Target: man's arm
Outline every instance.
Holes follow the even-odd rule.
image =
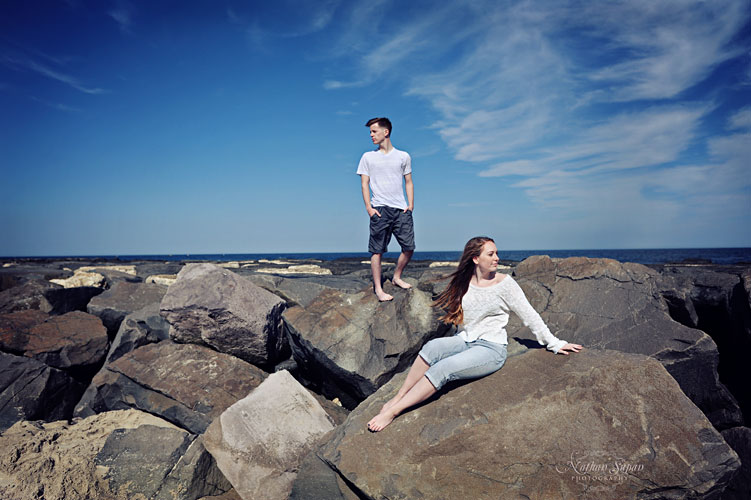
[[[407,196],[408,205],[407,210],[412,211],[414,210],[414,188],[412,178],[412,174],[410,173],[405,175],[404,174],[406,192]]]
[[[374,213],[380,217],[381,215],[378,211],[371,207],[370,195],[369,184],[369,176],[364,174],[360,174],[361,178],[361,184],[362,194],[366,209],[366,210],[370,218]]]

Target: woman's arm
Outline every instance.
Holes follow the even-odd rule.
[[[577,352],[582,347],[577,344],[569,344],[567,341],[559,339],[552,334],[537,311],[533,308],[527,299],[518,283],[513,278],[509,284],[509,296],[504,298],[512,311],[519,316],[525,326],[526,326],[532,331],[540,345],[545,345],[550,350],[557,354],[568,354],[568,351]]]

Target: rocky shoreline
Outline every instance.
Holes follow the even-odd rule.
[[[751,497],[751,395],[745,358],[751,347],[751,267],[689,263],[651,266],[602,259],[531,257],[521,262],[503,262],[556,335],[587,347],[579,356],[555,356],[541,348],[522,324],[509,323],[509,362],[501,371],[474,383],[451,386],[429,402],[401,416],[384,433],[368,433],[364,423],[393,394],[420,347],[431,338],[451,334],[429,304],[453,268],[450,262],[414,261],[405,277],[414,286],[409,292],[384,284],[396,300],[378,304],[371,290],[369,263],[363,259],[182,262],[26,258],[0,260],[0,463],[0,497],[7,499],[206,499],[519,498],[699,498],[731,500]],[[394,262],[384,263],[386,279]]]

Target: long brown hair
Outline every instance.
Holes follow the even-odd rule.
[[[473,258],[479,256],[485,243],[489,241],[494,242],[492,238],[485,236],[478,236],[470,239],[465,246],[456,271],[448,276],[451,280],[448,286],[436,299],[432,305],[444,309],[445,314],[439,319],[445,323],[457,325],[463,323],[463,312],[461,302],[469,287],[470,281],[474,273],[475,265]]]

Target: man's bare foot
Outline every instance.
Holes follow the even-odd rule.
[[[375,292],[377,296],[379,301],[383,302],[393,300],[393,296],[382,291],[377,291]]]
[[[403,289],[410,289],[412,286],[408,283],[404,281],[400,278],[393,278],[392,282]]]
[[[367,425],[369,430],[373,432],[378,432],[382,430],[391,423],[394,419],[396,415],[390,412],[381,412],[370,420]]]

